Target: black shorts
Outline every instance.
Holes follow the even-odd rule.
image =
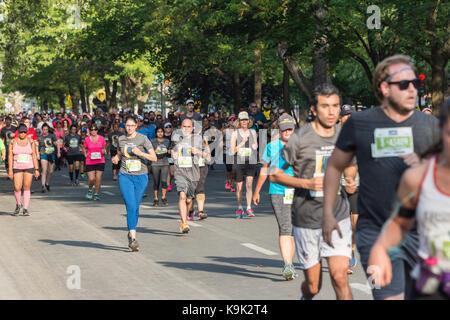
[[[86,165],[86,170],[85,170],[86,172],[97,171],[104,171],[105,167],[105,163],[99,163],[101,164],[90,165]]]
[[[83,157],[80,153],[79,155],[67,155],[66,158],[68,162],[69,165],[73,165],[76,161],[82,162],[83,161]]]
[[[13,174],[20,173],[27,173],[34,174],[35,170],[34,168],[31,168],[27,169],[13,169]]]
[[[244,177],[254,177],[256,173],[256,164],[234,164],[233,167],[233,175],[236,182],[242,182],[244,179]]]

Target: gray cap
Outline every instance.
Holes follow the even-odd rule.
[[[350,114],[354,112],[355,111],[353,107],[349,105],[346,104],[346,105],[341,106],[340,116],[342,116]]]
[[[293,117],[288,114],[284,114],[280,116],[277,123],[280,130],[283,131],[289,129],[295,129],[295,122],[293,118]]]
[[[194,104],[195,103],[194,100],[190,99],[186,101],[186,105],[190,104],[190,103]]]

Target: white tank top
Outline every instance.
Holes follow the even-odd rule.
[[[418,254],[423,260],[431,257],[437,257],[439,262],[438,264],[444,271],[450,271],[450,195],[439,189],[435,183],[436,163],[436,155],[428,161],[429,162],[422,185],[416,209],[416,217],[418,224],[418,232],[420,240],[419,250]]]

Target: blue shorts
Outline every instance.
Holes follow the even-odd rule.
[[[56,156],[55,158],[55,154],[41,154],[40,156],[41,160],[47,160],[45,161],[55,162]]]

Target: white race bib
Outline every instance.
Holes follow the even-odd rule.
[[[50,154],[54,153],[55,149],[54,147],[47,147],[46,149],[45,147],[45,152],[46,154]]]
[[[203,167],[207,164],[206,163],[204,158],[199,158],[198,162],[199,166],[199,167]]]
[[[158,147],[156,150],[156,154],[159,154],[160,155],[168,153],[168,149],[165,147]]]
[[[17,163],[29,163],[31,160],[31,155],[29,154],[18,154],[17,159]]]
[[[101,153],[99,152],[92,152],[90,156],[91,160],[101,160]]]
[[[69,144],[70,148],[74,148],[78,147],[78,140],[76,139],[71,139]]]
[[[241,157],[250,157],[251,155],[251,148],[242,148],[238,150],[238,155]]]
[[[315,198],[316,197],[323,197],[323,190],[321,191],[310,190],[310,193],[311,197]],[[316,173],[315,172],[314,177],[323,177],[324,175],[324,173]]]
[[[173,158],[168,158],[169,165],[170,164],[174,164],[174,162]]]
[[[374,137],[375,141],[371,145],[372,157],[376,158],[391,157],[396,157],[400,155],[404,155],[409,154],[414,152],[413,136],[411,127],[399,127],[397,128],[379,128],[375,129],[374,133]]]
[[[286,204],[293,204],[293,201],[295,189],[293,188],[286,188],[285,191],[285,196],[283,198],[283,203]]]
[[[62,145],[63,144],[63,140],[62,139],[58,139],[57,141],[58,145]]]
[[[141,161],[139,160],[134,159],[130,160],[126,160],[126,164],[125,164],[127,171],[132,172],[137,172],[141,170]]]
[[[188,156],[189,157],[179,157],[178,160],[178,167],[183,168],[191,168],[192,166],[192,157]]]

